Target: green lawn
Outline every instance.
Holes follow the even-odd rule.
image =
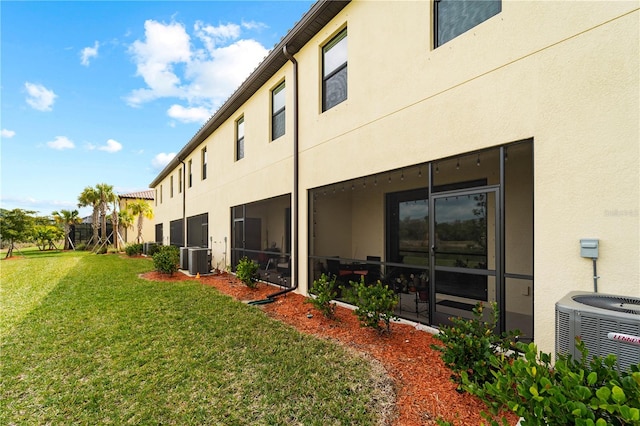
[[[384,380],[368,362],[337,345],[301,334],[291,328],[270,319],[257,308],[240,303],[194,281],[178,283],[150,282],[137,278],[137,274],[152,269],[150,260],[84,253],[65,253],[48,255],[33,253],[20,260],[3,261],[0,265],[1,300],[0,323],[0,424],[216,424],[220,425],[287,424],[319,425],[338,424],[377,424],[382,407],[391,403],[390,396],[379,391]]]

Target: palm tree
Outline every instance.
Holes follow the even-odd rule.
[[[113,191],[113,186],[109,185],[105,183],[101,183],[96,185],[96,191],[98,195],[99,199],[99,207],[101,219],[101,228],[102,238],[103,242],[106,242],[108,238],[107,233],[107,227],[106,223],[107,219],[107,213],[109,210],[109,204],[113,202],[117,202],[118,198],[116,194]]]
[[[91,240],[95,246],[98,242],[99,216],[100,197],[95,188],[88,186],[82,192],[78,198],[78,207],[85,207],[89,206],[93,208],[92,215],[92,227],[93,235]]]
[[[142,242],[142,237],[143,221],[145,217],[149,219],[153,219],[153,211],[150,205],[145,200],[137,199],[127,205],[128,209],[134,217],[137,216],[137,230],[138,232],[136,240],[137,244]]]
[[[70,239],[69,235],[71,226],[82,222],[82,219],[79,215],[78,210],[66,210],[62,209],[60,212],[56,211],[52,212],[52,216],[57,224],[61,224],[63,226],[64,238],[64,250],[68,250],[69,248]]]
[[[119,224],[118,197],[115,193],[115,197],[112,201],[113,206],[112,209],[112,221],[114,237],[114,248],[117,250],[119,246]]]
[[[133,227],[133,223],[134,219],[133,215],[128,211],[130,210],[124,209],[126,210],[122,210],[118,211],[118,219],[119,229],[125,230]]]

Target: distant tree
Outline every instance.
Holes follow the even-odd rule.
[[[131,213],[128,209],[124,209],[126,210],[122,210],[118,211],[118,219],[119,231],[121,230],[125,230],[133,227],[134,219],[133,215]]]
[[[114,237],[114,248],[117,250],[119,246],[119,227],[118,196],[114,192],[114,197],[111,202],[113,206],[112,209],[112,219],[111,219],[113,227]]]
[[[101,226],[102,240],[106,242],[108,238],[106,225],[107,217],[107,213],[110,209],[109,205],[118,199],[117,195],[113,191],[113,186],[103,183],[96,185],[96,191],[98,195],[99,201],[99,207],[101,219]]]
[[[3,241],[7,241],[9,245],[5,258],[11,257],[16,243],[29,241],[31,237],[31,233],[34,222],[34,218],[32,215],[36,212],[20,209],[9,210],[0,208],[0,237]]]
[[[69,250],[70,246],[70,239],[69,235],[72,224],[73,225],[82,223],[82,219],[79,215],[78,210],[66,210],[62,209],[60,212],[56,211],[52,212],[52,216],[57,224],[62,225],[64,234],[64,250]]]
[[[136,243],[143,243],[142,238],[143,222],[145,217],[149,219],[153,219],[153,211],[151,207],[148,202],[142,199],[137,199],[132,202],[128,204],[127,208],[131,213],[135,217],[137,217],[137,234]]]
[[[93,235],[91,240],[95,246],[98,242],[99,219],[100,209],[100,197],[98,193],[95,188],[88,186],[83,191],[78,198],[78,207],[92,207],[92,227]]]
[[[52,250],[56,247],[55,242],[65,237],[64,231],[54,224],[37,224],[32,227],[31,234],[39,250],[43,251],[46,250]]]

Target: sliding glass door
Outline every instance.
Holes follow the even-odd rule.
[[[499,229],[498,188],[485,187],[473,189],[440,193],[431,197],[432,227],[431,237],[432,291],[432,311],[434,324],[448,324],[448,317],[457,317],[472,318],[472,310],[476,303],[496,301],[498,297],[498,255]]]

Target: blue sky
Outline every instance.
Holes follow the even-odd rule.
[[[84,187],[104,183],[112,185],[117,193],[145,190],[172,155],[179,151],[311,6],[311,1],[200,1],[184,2],[162,1],[44,1],[4,1],[0,2],[1,29],[0,74],[0,101],[1,157],[0,206],[7,209],[20,208],[38,211],[40,215],[48,215],[55,210],[77,208],[77,198]],[[90,214],[89,209],[79,209],[82,215]]]

